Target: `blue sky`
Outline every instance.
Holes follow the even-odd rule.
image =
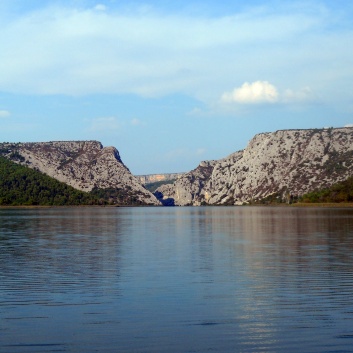
[[[201,160],[218,159],[245,147],[254,134],[282,129],[304,128],[339,127],[353,124],[353,3],[346,1],[230,1],[224,2],[192,0],[186,1],[66,0],[2,0],[0,6],[0,141],[20,142],[64,140],[99,140],[106,146],[116,146],[124,162],[134,174],[146,174],[188,171],[196,167]]]

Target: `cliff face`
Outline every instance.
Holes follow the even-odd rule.
[[[156,205],[160,204],[158,200],[148,191],[141,185],[137,178],[132,175],[129,170],[123,163],[116,148],[112,147],[103,147],[101,143],[96,141],[59,141],[57,142],[6,144],[0,146],[3,155],[8,158],[15,160],[31,168],[34,168],[60,181],[72,186],[77,189],[85,191],[90,191],[95,188],[102,189],[112,188],[122,190],[143,203],[147,204]]]
[[[337,129],[286,130],[259,134],[252,139],[244,150],[235,153],[219,161],[203,162],[194,170],[185,174],[174,183],[172,187],[156,190],[163,194],[163,198],[167,199],[173,198],[176,205],[193,205],[208,204],[212,205],[233,204],[240,204],[265,197],[276,192],[300,195],[318,188],[327,187],[352,175],[353,169],[353,128],[339,128]]]
[[[140,175],[136,176],[140,183],[144,185],[147,184],[162,181],[167,181],[176,179],[182,176],[185,173],[169,173],[167,174],[156,174],[144,175]]]

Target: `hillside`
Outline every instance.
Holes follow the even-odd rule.
[[[58,141],[54,142],[26,143],[4,143],[0,144],[0,155],[15,162],[40,171],[45,174],[57,180],[69,185],[78,190],[89,192],[94,191],[98,194],[110,194],[109,198],[113,199],[118,202],[120,200],[127,204],[131,203],[135,204],[160,205],[159,201],[147,190],[142,185],[123,163],[116,148],[112,147],[103,147],[101,143],[97,141]]]
[[[53,206],[90,205],[101,205],[132,206],[143,205],[143,203],[132,194],[125,190],[117,189],[98,189],[96,188],[89,192],[83,192],[38,171],[18,164],[3,157],[0,157],[0,206],[25,206],[30,205]]]
[[[60,182],[35,170],[19,165],[0,156],[0,205],[86,205],[99,204],[98,198],[85,192],[79,191],[68,185]]]
[[[297,197],[317,189],[326,188],[338,182],[345,180],[353,174],[353,128],[328,129],[284,130],[268,133],[262,133],[255,136],[244,150],[236,152],[221,160],[201,162],[198,167],[176,180],[173,185],[168,185],[158,188],[156,194],[162,200],[174,200],[175,205],[199,205],[203,204],[216,205],[230,205],[241,204],[262,199],[277,192],[282,197]]]

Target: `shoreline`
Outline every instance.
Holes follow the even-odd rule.
[[[353,203],[345,202],[340,203],[304,203],[282,204],[270,204],[238,205],[214,205],[194,206],[190,206],[193,207],[243,207],[299,207],[308,208],[312,207],[327,208],[353,208]],[[168,207],[166,208],[175,207],[177,208],[182,207],[191,207],[189,206],[167,206],[145,205],[0,205],[0,209],[30,209],[53,208],[105,208],[138,207]]]
[[[26,209],[47,208],[96,208],[101,208],[108,207],[112,208],[117,207],[134,207],[136,206],[131,206],[111,205],[2,205],[1,204],[0,209]]]
[[[343,208],[353,208],[353,203],[345,202],[341,202],[343,203],[295,203],[290,205],[290,206],[297,207],[320,207]]]

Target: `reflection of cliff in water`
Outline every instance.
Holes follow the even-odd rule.
[[[287,208],[255,207],[247,209],[240,209],[239,214],[241,233],[244,238],[251,241],[253,245],[252,250],[248,249],[251,252],[255,252],[259,246],[268,248],[273,250],[271,255],[280,257],[282,261],[297,261],[306,262],[308,253],[317,252],[318,256],[324,252],[336,257],[341,255],[341,246],[353,248],[352,238],[353,222],[353,211],[348,209],[323,209],[301,208]]]
[[[273,327],[276,321],[269,321],[269,317],[280,317],[286,313],[292,316],[292,320],[304,326],[311,320],[317,322],[325,321],[327,325],[334,325],[334,318],[326,313],[332,310],[337,310],[341,305],[343,310],[352,304],[350,296],[352,281],[353,257],[347,258],[347,254],[353,254],[353,210],[345,209],[312,209],[257,207],[208,207],[204,208],[178,208],[176,212],[180,228],[179,237],[184,237],[182,230],[191,228],[192,232],[188,238],[190,247],[186,250],[192,253],[191,269],[198,274],[195,286],[202,284],[202,297],[211,298],[218,304],[217,309],[239,324],[236,329],[237,335],[261,337],[261,343],[270,345],[282,335]],[[207,311],[212,312],[215,308],[209,306]]]
[[[1,289],[0,306],[4,320],[0,321],[1,346],[7,351],[52,349],[51,342],[59,350],[83,351],[184,352],[282,351],[295,352],[334,351],[349,351],[352,345],[348,325],[353,319],[353,287],[352,226],[353,210],[343,210],[254,207],[166,207],[142,208],[87,208],[12,210],[0,209],[0,243]]]
[[[228,269],[244,267],[250,277],[263,274],[275,276],[288,275],[299,278],[307,272],[316,273],[319,277],[321,271],[331,269],[330,273],[337,272],[339,277],[344,272],[351,271],[350,267],[339,265],[353,259],[346,259],[347,247],[353,254],[353,210],[347,209],[333,209],[262,207],[207,207],[193,209],[189,208],[176,210],[176,225],[180,224],[180,229],[192,229],[190,240],[190,249],[195,270],[212,271],[216,268]]]

